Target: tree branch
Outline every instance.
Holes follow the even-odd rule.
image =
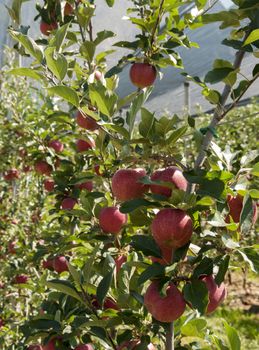
[[[166,337],[165,350],[174,350],[174,322],[173,322],[169,324],[169,327],[166,333]]]

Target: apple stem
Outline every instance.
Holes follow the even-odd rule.
[[[166,332],[166,339],[165,350],[174,350],[174,322],[171,322],[169,325],[169,326]]]

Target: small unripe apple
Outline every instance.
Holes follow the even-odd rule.
[[[147,309],[152,315],[155,319],[161,322],[172,322],[180,317],[184,313],[186,305],[185,301],[182,294],[173,283],[170,283],[166,289],[166,296],[161,296],[159,289],[159,281],[153,281],[149,286],[144,297],[144,304]]]
[[[93,190],[93,182],[91,181],[87,181],[85,182],[84,182],[80,184],[76,184],[75,187],[80,188],[78,189],[83,190],[85,189],[90,192]]]
[[[52,31],[58,28],[58,26],[57,22],[53,22],[49,24],[43,21],[41,21],[40,25],[40,29],[41,33],[47,36],[49,36],[51,32]]]
[[[11,181],[15,179],[19,179],[20,175],[18,170],[14,168],[13,168],[9,170],[4,174],[4,179],[7,181]]]
[[[54,189],[55,183],[53,179],[45,179],[44,182],[44,189],[48,192],[52,192]]]
[[[26,282],[30,279],[29,278],[27,275],[21,274],[22,275],[17,275],[14,279],[14,283],[17,284],[23,284],[28,283]]]
[[[62,272],[70,270],[68,268],[68,263],[67,259],[63,256],[58,256],[53,259],[53,266],[54,270],[58,273],[62,273]]]
[[[99,219],[99,223],[101,228],[105,233],[109,233],[118,234],[121,230],[124,224],[126,224],[127,220],[127,215],[121,213],[118,207],[105,207],[107,208],[103,208],[100,212]]]
[[[212,275],[208,275],[210,276],[205,276],[200,278],[201,281],[205,283],[208,290],[209,302],[208,304],[206,313],[208,314],[213,312],[222,302],[225,299],[226,295],[226,288],[223,282],[222,284],[221,282],[220,286],[217,285]]]
[[[152,257],[151,258],[152,262],[157,262],[161,264],[162,265],[167,265],[171,264],[173,256],[174,249],[171,247],[165,247],[161,246],[160,249],[162,254],[162,258]]]
[[[178,248],[183,246],[188,243],[192,235],[193,227],[192,221],[189,215],[185,211],[178,209],[165,208],[159,211],[155,217],[152,222],[151,229],[153,236],[155,240],[160,247],[165,247]]]
[[[46,161],[40,160],[36,162],[34,168],[37,173],[44,175],[50,176],[51,172],[52,172],[52,168]]]
[[[117,200],[124,201],[142,197],[144,193],[148,191],[149,187],[148,185],[142,184],[139,180],[146,175],[146,171],[140,167],[135,169],[120,169],[113,175],[112,180],[112,191]]]
[[[90,142],[89,140],[89,142],[82,139],[78,139],[76,143],[76,147],[78,152],[83,152],[93,148],[95,145],[94,141]]]
[[[155,67],[147,63],[135,63],[131,66],[130,71],[130,79],[133,84],[139,88],[144,88],[153,85],[154,82],[156,78],[157,72]]]
[[[76,115],[76,120],[78,125],[83,128],[88,130],[93,131],[99,128],[99,127],[96,121],[91,117],[86,115],[82,115],[80,111],[78,111]]]
[[[244,197],[239,194],[237,194],[234,198],[233,196],[229,194],[227,197],[227,201],[229,209],[229,213],[226,217],[225,221],[226,223],[230,223],[230,216],[235,223],[239,223],[240,219],[240,217],[243,207],[243,201]],[[252,221],[254,225],[257,219],[257,207],[255,203],[253,203],[253,219]]]
[[[90,344],[80,344],[82,345],[78,345],[74,350],[94,350],[93,346]]]
[[[77,200],[73,198],[68,197],[64,199],[63,200],[61,204],[61,209],[66,210],[72,210],[77,203]]]
[[[37,344],[33,344],[31,345],[26,349],[29,350],[43,350],[42,346]]]
[[[175,167],[172,166],[167,168],[155,171],[152,175],[151,178],[152,181],[159,181],[168,182],[172,183],[175,187],[177,189],[184,190],[184,192],[187,188],[187,182],[183,175],[181,170],[179,168]],[[163,195],[167,197],[170,197],[172,193],[172,189],[168,187],[160,185],[150,185],[150,190],[151,188],[152,193],[157,194]]]
[[[48,144],[49,147],[52,148],[58,153],[62,152],[64,150],[64,146],[63,143],[62,143],[58,140],[51,140]]]

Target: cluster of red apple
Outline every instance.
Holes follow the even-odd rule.
[[[53,338],[45,345],[40,345],[36,344],[34,345],[30,345],[28,348],[28,350],[58,350],[60,345],[61,345],[61,339],[57,338]],[[75,347],[74,350],[94,350],[93,346],[90,344],[82,344]]]

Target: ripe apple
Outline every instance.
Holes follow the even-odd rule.
[[[58,26],[57,22],[53,22],[49,24],[43,21],[41,21],[40,25],[40,29],[41,33],[47,36],[49,36],[51,32],[52,31],[58,28]]]
[[[22,148],[21,149],[20,148],[18,152],[20,157],[23,158],[28,155],[27,154],[27,153],[26,149]]]
[[[99,219],[99,223],[101,228],[105,233],[109,233],[118,234],[121,230],[123,225],[126,224],[127,220],[127,215],[121,213],[118,207],[107,207],[102,209],[100,212]]]
[[[175,167],[172,166],[167,168],[155,171],[152,175],[151,178],[152,181],[158,181],[169,182],[173,184],[177,189],[184,190],[184,192],[187,188],[187,182],[183,175],[181,170],[179,168]],[[172,193],[172,189],[168,187],[160,185],[152,185],[150,186],[152,193],[157,194],[164,195],[162,196],[170,197]]]
[[[95,145],[94,141],[89,141],[89,142],[82,139],[78,139],[76,143],[76,147],[78,152],[83,152],[93,148]]]
[[[43,160],[40,160],[36,162],[34,168],[37,173],[44,175],[50,176],[51,172],[52,172],[52,168],[47,162]]]
[[[73,198],[68,197],[64,199],[63,200],[61,204],[61,209],[66,210],[72,210],[77,203],[77,200]]]
[[[13,168],[9,170],[4,174],[4,179],[7,181],[11,181],[15,179],[19,179],[19,177],[20,175],[18,170],[14,168]]]
[[[106,297],[103,303],[103,308],[104,310],[108,309],[112,309],[117,310],[119,309],[117,304],[112,298],[108,297]],[[92,305],[97,309],[101,309],[101,306],[97,300],[96,296],[94,294],[92,297]]]
[[[62,272],[70,270],[68,268],[68,263],[67,259],[63,256],[58,256],[53,259],[53,266],[54,270],[58,273],[62,273]]]
[[[155,319],[161,322],[171,322],[177,319],[182,315],[185,310],[186,304],[182,294],[173,283],[169,284],[166,289],[166,296],[161,296],[159,288],[159,281],[152,281],[148,288],[144,297],[144,304],[149,312],[150,312]]]
[[[193,228],[192,220],[186,212],[182,210],[178,209],[165,208],[159,211],[155,217],[152,222],[151,229],[153,236],[155,240],[160,247],[170,247],[175,249],[184,246],[190,239],[192,234]]]
[[[58,140],[51,140],[48,144],[49,147],[52,148],[58,153],[62,152],[64,149],[64,145]]]
[[[163,258],[151,257],[152,262],[157,262],[161,264],[162,265],[167,265],[171,264],[174,250],[172,247],[165,247],[161,246],[160,249],[161,249],[162,257]]]
[[[237,194],[234,198],[233,196],[229,194],[227,197],[227,201],[229,209],[229,213],[226,217],[226,220],[225,218],[226,223],[230,223],[230,216],[235,223],[239,223],[240,219],[240,217],[243,207],[243,201],[244,197],[239,194]],[[252,221],[254,225],[257,219],[257,207],[255,203],[253,203],[253,219]]]
[[[21,275],[17,275],[14,279],[14,283],[17,284],[25,284],[29,279],[30,278],[26,275],[22,274]]]
[[[31,345],[26,349],[29,350],[43,350],[42,346],[37,344],[33,344]]]
[[[82,345],[78,345],[74,350],[94,350],[93,346],[90,344],[80,344]]]
[[[225,298],[227,293],[226,290],[224,283],[221,283],[220,286],[217,285],[212,275],[208,275],[210,276],[204,276],[200,278],[201,281],[205,283],[208,290],[209,302],[208,304],[206,313],[208,314],[213,312],[222,302]]]
[[[148,191],[149,187],[148,185],[142,184],[139,180],[146,175],[146,171],[140,167],[135,169],[120,169],[113,175],[112,180],[112,191],[117,200],[124,201],[142,197],[144,193]]]
[[[51,339],[46,345],[44,345],[42,350],[60,350],[61,341],[60,338],[54,337],[56,338]]]
[[[67,2],[66,3],[64,7],[64,16],[71,16],[74,10],[71,4]]]
[[[157,72],[155,67],[154,66],[147,63],[135,63],[131,66],[130,71],[130,79],[133,85],[137,86],[137,87],[142,89],[143,88],[153,85],[154,82],[156,78]]]
[[[26,173],[30,171],[31,169],[32,168],[28,165],[24,165],[23,168],[23,172]]]
[[[53,179],[45,179],[44,182],[44,189],[48,192],[52,192],[54,189],[55,183]]]
[[[91,117],[86,115],[87,116],[82,115],[80,111],[78,111],[76,115],[77,124],[81,127],[88,130],[93,131],[99,128],[99,127],[96,121]]]
[[[42,267],[45,269],[54,270],[53,263],[54,265],[54,259],[52,258],[45,260],[42,262]]]
[[[83,190],[85,189],[90,192],[93,190],[93,182],[91,181],[87,181],[85,182],[84,182],[80,184],[76,184],[75,187],[80,188],[78,189]]]
[[[5,322],[4,321],[0,316],[0,329],[3,327]]]
[[[17,249],[16,245],[17,243],[16,241],[12,241],[8,243],[8,252],[11,254],[16,254],[16,247]]]
[[[100,165],[96,164],[95,166],[94,164],[94,170],[96,174],[96,175],[101,176],[103,176],[102,172],[101,174],[100,171]]]

